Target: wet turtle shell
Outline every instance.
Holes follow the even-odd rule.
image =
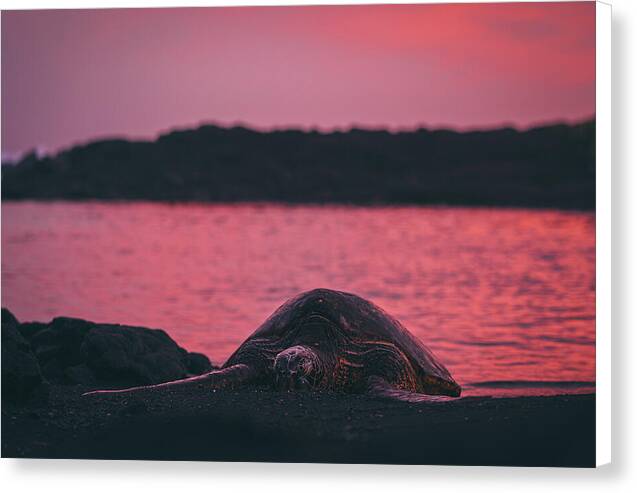
[[[460,395],[460,388],[445,367],[421,341],[410,333],[401,323],[373,303],[354,294],[327,289],[314,289],[290,299],[275,311],[235,352],[223,367],[229,367],[239,363],[254,364],[256,359],[261,359],[260,366],[270,367],[272,358],[285,348],[300,344],[318,348],[323,358],[332,360],[326,362],[327,366],[334,365],[334,372],[338,371],[339,362],[347,362],[353,366],[366,365],[365,371],[347,375],[345,379],[375,375],[383,376],[388,368],[374,368],[375,362],[358,357],[376,347],[391,350],[396,349],[398,355],[390,366],[408,367],[394,369],[398,372],[408,372],[403,378],[415,379],[415,384],[403,385],[405,389],[432,394]],[[333,374],[335,387],[340,387],[338,380],[344,376]]]

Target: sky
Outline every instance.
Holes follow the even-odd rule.
[[[34,148],[50,152],[102,137],[152,138],[171,129],[193,127],[202,123],[241,124],[261,129],[293,127],[329,130],[354,126],[405,129],[421,126],[466,129],[511,125],[523,128],[541,123],[581,120],[595,115],[595,2],[543,3],[217,8],[2,11],[2,156],[15,156]]]

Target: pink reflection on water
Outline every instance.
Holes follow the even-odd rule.
[[[291,207],[271,205],[187,205],[72,203],[6,203],[2,205],[2,302],[21,320],[46,320],[59,315],[82,317],[90,320],[165,328],[184,348],[206,353],[219,364],[283,301],[299,292],[321,286],[353,292],[371,300],[401,320],[408,329],[428,344],[470,394],[511,395],[590,391],[590,386],[541,387],[510,384],[472,388],[471,383],[536,381],[595,382],[595,256],[594,215],[590,213],[488,209],[391,207],[383,208],[335,207]]]

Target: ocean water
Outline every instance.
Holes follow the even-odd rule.
[[[595,391],[595,222],[593,213],[480,208],[161,204],[149,203],[51,203],[2,203],[2,303],[22,321],[47,321],[56,316],[76,316],[94,321],[163,328],[186,349],[205,353],[218,365],[278,306],[296,293],[319,287],[350,291],[373,301],[394,316],[434,351],[464,389],[464,395],[536,395]]]

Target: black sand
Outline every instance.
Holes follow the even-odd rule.
[[[52,386],[47,404],[14,404],[2,402],[2,457],[191,460],[429,464],[593,467],[595,459],[595,395],[582,395],[493,399],[487,398],[466,398],[450,402],[412,404],[374,399],[361,395],[301,393],[281,393],[257,390],[202,392],[179,389],[160,394],[149,392],[134,396],[121,395],[80,397],[82,387]]]

